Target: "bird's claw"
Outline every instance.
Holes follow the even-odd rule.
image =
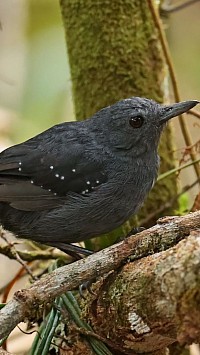
[[[92,291],[91,287],[94,280],[89,280],[87,281],[82,283],[79,287],[79,293],[81,297],[81,298],[86,299],[85,294],[84,296],[84,291],[88,291],[91,295],[95,295],[94,291]]]

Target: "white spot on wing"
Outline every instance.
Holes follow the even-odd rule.
[[[76,169],[72,169],[72,172],[75,173],[76,171]]]
[[[63,179],[66,177],[62,176],[60,178],[61,180],[65,180]]]
[[[53,165],[51,165],[50,168],[52,171],[54,169]]]
[[[55,177],[59,178],[59,174],[55,174]]]

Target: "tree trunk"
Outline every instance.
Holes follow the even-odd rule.
[[[113,1],[100,0],[96,1],[70,0],[60,0],[69,58],[76,118],[79,120],[91,116],[94,112],[123,98],[134,96],[141,96],[151,98],[160,102],[164,101],[166,95],[167,77],[167,71],[157,33],[147,1],[129,0]],[[139,216],[143,219],[177,194],[176,181],[172,175],[168,178],[156,184]],[[171,127],[168,127],[163,135],[160,148],[161,162],[161,172],[174,168],[175,164],[172,155],[173,148]],[[126,233],[135,225],[135,218],[124,225],[123,232]],[[147,225],[153,225],[159,215],[155,215]],[[118,228],[118,232],[114,231],[114,236],[122,234],[122,230]],[[178,205],[174,203],[172,210]],[[112,236],[109,235],[109,243]]]

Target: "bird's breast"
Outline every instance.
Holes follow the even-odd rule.
[[[107,219],[111,218],[114,224],[117,226],[123,223],[127,220],[137,211],[144,201],[147,195],[151,188],[153,183],[156,179],[157,171],[156,167],[153,169],[149,167],[145,168],[138,169],[131,169],[126,167],[123,171],[118,171],[112,176],[110,176],[107,183],[101,186],[101,187],[97,193],[96,198],[97,205],[96,209],[102,217],[102,219],[108,218]]]

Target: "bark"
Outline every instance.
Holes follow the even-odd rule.
[[[88,117],[104,106],[109,105],[120,99],[134,95],[150,97],[162,102],[163,100],[163,83],[165,76],[165,66],[158,39],[157,33],[147,2],[126,0],[113,2],[103,0],[95,1],[90,0],[86,2],[82,0],[60,0],[69,58],[70,65],[76,116],[78,120]]]
[[[147,1],[129,0],[112,1],[102,0],[95,1],[91,0],[60,0],[70,66],[76,118],[79,120],[88,117],[101,108],[111,104],[120,99],[133,96],[143,96],[163,102],[167,95],[167,72],[156,28]],[[148,200],[139,215],[142,219],[151,212],[156,210],[167,201],[177,194],[177,188],[175,178],[171,176],[164,181],[157,183]],[[161,163],[161,172],[169,170],[175,167],[172,151],[174,150],[171,130],[169,126],[163,135],[160,147]],[[123,228],[129,231],[133,225],[133,220]],[[158,217],[157,214],[147,226],[155,224]],[[171,210],[178,205],[175,201]],[[170,212],[165,210],[163,215]],[[121,235],[121,230],[116,234]]]
[[[199,310],[198,306],[199,296],[199,270],[200,238],[199,234],[200,226],[200,212],[196,212],[183,217],[168,217],[161,219],[157,225],[93,255],[69,265],[60,268],[36,281],[30,288],[16,292],[13,299],[0,311],[0,338],[5,337],[20,322],[29,319],[37,319],[41,314],[44,306],[52,302],[55,297],[61,295],[66,291],[77,287],[83,282],[103,275],[114,270],[116,271],[106,278],[99,289],[97,298],[89,301],[88,307],[89,311],[87,316],[91,321],[95,330],[104,336],[108,337],[108,323],[110,327],[109,332],[111,339],[117,343],[124,341],[123,346],[143,351],[145,347],[148,352],[153,341],[155,347],[169,344],[177,339],[182,342],[189,342],[193,340],[199,340],[199,327],[196,320]],[[190,237],[173,249],[166,252],[161,252],[175,245],[179,241],[190,236]],[[149,258],[145,256],[159,252]],[[137,329],[141,329],[141,335]]]
[[[178,243],[178,245],[164,252],[156,254],[126,265],[122,269],[117,275],[114,273],[108,276],[106,280],[94,291],[98,295],[93,298],[87,306],[88,311],[86,319],[92,326],[94,331],[103,337],[108,339],[124,350],[127,355],[133,352],[139,353],[152,352],[166,347],[178,340],[179,343],[185,345],[194,342],[200,342],[200,253],[200,230],[184,240]]]

